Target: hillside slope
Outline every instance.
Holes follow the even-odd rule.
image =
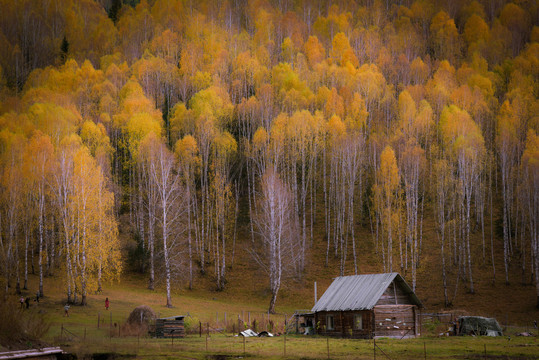
[[[416,293],[425,306],[424,312],[432,313],[439,312],[466,313],[471,315],[492,316],[498,318],[501,323],[531,325],[534,319],[539,319],[539,311],[535,307],[535,286],[530,277],[526,278],[525,282],[518,276],[520,264],[515,261],[510,264],[510,284],[505,284],[503,264],[503,240],[494,232],[493,237],[496,278],[493,282],[493,269],[490,250],[490,222],[485,224],[485,257],[483,261],[482,233],[478,228],[473,235],[473,276],[475,292],[471,295],[468,282],[460,280],[455,292],[456,273],[452,272],[448,273],[448,295],[452,303],[452,307],[444,308],[443,284],[440,245],[433,226],[433,221],[426,211],[423,227],[424,231],[422,252],[418,269]],[[252,246],[248,223],[243,223],[239,228],[235,251],[234,263],[229,263],[227,270],[227,283],[224,291],[217,291],[212,273],[196,276],[193,290],[188,290],[188,285],[185,279],[175,283],[173,290],[176,299],[185,294],[203,299],[214,298],[229,304],[251,302],[259,307],[267,307],[271,297],[268,276],[254,260],[249,250]],[[319,254],[325,254],[327,243],[323,238],[323,224],[317,223],[315,227],[313,243],[308,255],[308,261],[304,276],[300,279],[291,276],[284,279],[277,301],[277,312],[290,314],[297,309],[310,309],[314,304],[314,283],[317,282],[317,294],[319,298],[331,283],[333,278],[339,275],[339,259],[334,257],[330,253],[328,266],[325,262],[325,257]],[[380,254],[376,252],[372,234],[367,224],[359,227],[357,254],[359,273],[376,273],[384,271]],[[125,275],[140,286],[145,286],[147,277],[135,271]],[[402,274],[411,287],[410,269],[401,269],[397,264],[392,270]],[[353,275],[353,261],[350,255],[345,275]],[[228,244],[227,252],[230,259],[233,251],[232,244]],[[162,291],[163,284],[161,282],[158,289]],[[214,264],[208,262],[209,268]]]

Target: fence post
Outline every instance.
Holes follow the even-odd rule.
[[[112,324],[112,312],[110,312],[110,317],[109,332],[109,338],[111,342],[112,336],[112,331],[113,333]]]
[[[199,322],[199,337],[201,337],[202,331],[202,325],[200,320]]]
[[[374,360],[376,360],[376,340],[374,337],[373,341],[373,345],[374,343],[373,348]]]
[[[424,359],[426,360],[427,358],[426,346],[426,342],[424,342]]]
[[[420,308],[419,311],[419,334],[422,334],[422,312]],[[416,329],[416,325],[414,325],[414,329]],[[416,332],[415,330],[416,334],[414,335],[417,335],[417,330]]]
[[[208,336],[206,336],[206,353],[208,350]]]
[[[284,334],[284,357],[286,357],[286,331]]]
[[[209,321],[207,324],[207,336],[208,338],[210,334],[209,333]]]
[[[63,341],[63,324],[62,322],[61,326],[60,341]]]
[[[487,359],[487,355],[486,344],[484,344],[484,358]]]
[[[328,354],[327,358],[330,359],[330,355],[329,342],[329,335],[327,338],[327,356]]]

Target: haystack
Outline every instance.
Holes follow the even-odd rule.
[[[156,315],[152,308],[146,305],[142,305],[135,308],[131,313],[128,318],[127,323],[130,325],[144,325],[148,326],[156,317]]]

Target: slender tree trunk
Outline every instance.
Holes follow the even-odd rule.
[[[40,297],[44,297],[43,286],[43,267],[42,260],[43,238],[43,206],[42,202],[44,202],[44,199],[40,199],[39,208],[40,213],[39,214],[39,244],[38,251],[39,257],[38,261],[39,271],[39,291]]]
[[[509,224],[508,217],[508,208],[506,191],[506,181],[505,174],[502,178],[502,195],[504,199],[503,204],[503,229],[504,251],[504,258],[505,280],[506,284],[509,284],[509,279],[508,275],[509,271],[509,245],[510,241],[508,231]],[[502,169],[502,174],[506,173]]]
[[[276,289],[272,291],[272,296],[270,302],[268,311],[270,314],[274,314],[276,313],[275,309],[276,301],[279,289],[278,286]],[[539,299],[539,294],[538,297]]]
[[[29,246],[28,229],[26,225],[24,230],[25,234],[25,247],[24,260],[25,264],[24,267],[24,282],[23,289],[26,290],[28,289],[28,254]]]
[[[237,225],[239,213],[239,203],[240,185],[239,181],[236,181],[235,186],[235,204],[234,221],[233,242],[232,251],[231,266],[235,265],[234,264],[235,254],[236,245],[237,233]]]
[[[148,227],[149,231],[148,238],[148,242],[150,253],[150,270],[148,288],[150,290],[154,290],[155,268],[155,242],[154,221],[154,216],[153,211],[149,218],[149,222]],[[154,205],[149,205],[152,206]]]
[[[15,268],[16,274],[16,293],[19,294],[21,293],[20,280],[20,262],[19,245],[17,241],[15,241],[15,258],[16,270]]]
[[[167,242],[168,236],[168,223],[166,207],[167,207],[166,201],[162,201],[163,211],[162,215],[163,217],[162,221],[163,241],[163,253],[165,265],[166,290],[167,301],[166,307],[172,307],[171,296],[171,276],[170,261],[168,251],[168,246]]]
[[[193,289],[193,265],[192,242],[191,219],[191,203],[192,201],[190,189],[190,184],[188,184],[187,189],[187,212],[188,220],[187,218],[188,243],[189,265],[189,290]]]
[[[469,278],[470,286],[470,291],[473,295],[474,291],[474,287],[472,271],[471,253],[470,248],[470,200],[468,196],[467,197],[467,212],[466,217],[467,215],[466,222],[466,249],[468,257]]]
[[[49,236],[50,240],[50,275],[54,275],[54,270],[56,266],[56,254],[55,237],[53,233],[52,236]],[[54,220],[52,216],[49,216],[50,222],[50,227],[54,229]]]
[[[71,303],[72,290],[71,286],[72,278],[72,272],[70,254],[69,237],[67,233],[65,236],[66,263],[67,283],[67,303]]]
[[[489,196],[490,204],[489,208],[490,220],[490,241],[492,269],[493,272],[492,283],[495,284],[496,275],[496,271],[494,253],[494,241],[493,239],[494,235],[493,212],[493,204],[492,183],[491,166],[489,166]]]
[[[444,291],[444,303],[445,307],[450,306],[447,289],[447,276],[446,272],[445,251],[445,215],[444,202],[442,201],[440,205],[438,205],[442,208],[437,211],[441,211],[440,222],[440,226],[441,246],[442,268],[443,287]]]
[[[330,221],[329,217],[330,215],[328,209],[327,183],[327,177],[326,173],[327,169],[326,160],[326,148],[324,145],[323,152],[323,161],[322,165],[323,171],[323,183],[324,201],[325,223],[325,231],[327,243],[326,257],[325,262],[325,266],[328,267],[329,256],[330,244],[331,240],[330,239]]]
[[[254,199],[252,195],[254,192],[254,184],[252,183],[251,176],[251,171],[253,172],[255,171],[250,169],[253,167],[250,160],[248,160],[247,163],[247,169],[248,191],[248,197],[249,215],[252,220],[254,213],[253,205]],[[254,231],[254,226],[252,221],[250,221],[250,228],[251,240],[253,244],[255,242]]]

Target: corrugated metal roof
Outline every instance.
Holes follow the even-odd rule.
[[[318,301],[312,309],[313,312],[324,311],[368,310],[373,308],[389,285],[394,281],[398,284],[405,293],[409,295],[413,303],[421,307],[423,306],[410,287],[398,273],[384,273],[380,274],[370,274],[349,276],[337,277]]]

